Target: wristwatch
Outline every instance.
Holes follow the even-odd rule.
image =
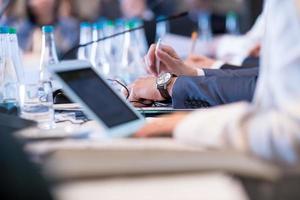
[[[171,99],[171,97],[169,93],[167,88],[168,86],[171,82],[173,75],[169,73],[163,73],[160,75],[159,76],[156,81],[157,87],[157,88],[159,91],[162,97],[166,99],[166,100]]]

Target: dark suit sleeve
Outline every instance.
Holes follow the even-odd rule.
[[[258,68],[239,68],[234,70],[232,69],[205,69],[203,70],[206,77],[212,76],[223,77],[236,77],[253,76],[258,76],[259,70]]]
[[[252,101],[256,85],[257,76],[233,77],[229,76],[219,77],[214,76],[206,77],[193,77],[183,76],[178,78],[174,85],[172,93],[172,97],[173,107],[179,109],[200,108],[213,106],[231,103],[239,101]]]

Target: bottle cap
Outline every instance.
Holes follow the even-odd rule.
[[[93,28],[97,30],[102,30],[103,28],[103,23],[99,22],[93,24]]]
[[[115,20],[115,24],[117,27],[121,27],[125,25],[125,20],[121,18],[119,18]]]
[[[11,27],[9,29],[9,34],[16,34],[17,32],[17,30],[15,28]]]
[[[237,17],[237,13],[233,11],[229,11],[231,12],[228,12],[227,17],[231,17],[236,18]]]
[[[131,20],[126,23],[126,27],[127,29],[131,29],[135,28],[135,22]]]
[[[159,16],[155,19],[158,20],[162,20],[166,19],[166,16],[162,15]]]
[[[81,28],[90,28],[91,26],[92,25],[88,22],[81,22],[80,25]]]
[[[114,22],[110,20],[107,20],[106,23],[106,25],[110,27],[114,27]]]
[[[45,33],[52,33],[54,31],[54,27],[50,25],[46,25],[48,26],[43,26],[42,28],[42,32]]]
[[[9,33],[9,28],[5,26],[0,26],[0,34],[5,34]]]

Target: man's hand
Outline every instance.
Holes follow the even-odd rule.
[[[151,76],[149,77],[141,78],[137,80],[132,84],[128,87],[129,92],[129,96],[128,100],[136,107],[145,107],[145,104],[151,104],[151,102],[156,101],[161,101],[165,100],[161,95],[158,89],[157,88],[156,81],[156,77]],[[173,86],[176,80],[176,78],[172,78],[171,82],[168,86],[168,90],[170,95],[172,96],[172,94]]]
[[[197,72],[195,68],[187,65],[182,61],[172,47],[165,45],[161,45],[161,49],[158,50],[157,53],[155,52],[156,48],[156,44],[152,44],[145,58],[148,70],[152,75],[158,76],[157,68],[156,63],[156,59],[157,57],[160,61],[160,73],[165,72],[167,72],[178,76],[182,75],[195,76],[197,75]]]
[[[203,69],[204,68],[208,68],[208,69],[212,67],[216,61],[217,60],[214,60],[205,56],[197,55],[191,55],[185,60],[185,64],[189,66],[196,67],[194,68],[199,68]]]
[[[149,137],[172,136],[173,132],[178,124],[179,123],[189,114],[187,113],[175,113],[177,114],[168,115],[161,117],[153,119],[149,122],[135,134],[135,137],[141,137],[141,138],[145,137]]]

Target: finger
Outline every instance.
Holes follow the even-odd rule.
[[[175,58],[172,57],[168,54],[161,50],[158,50],[157,55],[160,60],[166,67],[167,68],[172,68],[170,67],[174,66],[174,62]]]
[[[131,104],[135,107],[140,108],[145,107],[145,105],[137,101],[130,101]]]
[[[142,138],[151,137],[156,137],[166,135],[170,135],[172,134],[165,133],[164,129],[161,125],[161,124],[160,120],[164,120],[162,119],[157,119],[145,125],[145,126],[133,135],[136,137]]]
[[[206,58],[204,56],[198,55],[191,55],[188,57],[188,61],[189,60],[196,62],[199,61],[197,62],[202,61]]]
[[[177,58],[179,58],[178,54],[176,52],[171,46],[165,45],[161,45],[161,50],[162,50],[167,53],[171,56]]]

